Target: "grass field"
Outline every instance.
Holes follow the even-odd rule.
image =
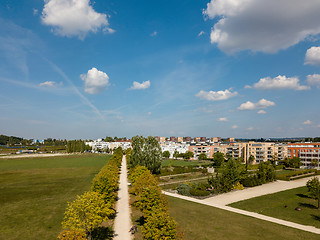
[[[183,160],[167,159],[163,159],[162,162],[161,166],[164,167],[171,165],[172,166],[191,166],[204,165],[208,165],[213,163],[211,161],[207,161],[189,160]]]
[[[320,210],[316,209],[317,201],[308,197],[306,187],[297,188],[263,196],[258,197],[246,200],[231,204],[230,206],[250,211],[255,212],[274,217],[298,223],[306,225],[311,225],[320,228]],[[294,209],[299,206],[302,210],[298,212]],[[286,209],[285,204],[287,207]]]
[[[88,154],[84,155],[76,155],[55,157],[37,158],[11,159],[0,159],[0,220],[0,239],[29,239],[31,240],[44,239],[48,240],[56,238],[61,229],[61,223],[68,201],[73,201],[76,196],[90,189],[91,181],[94,176],[108,160],[109,156],[105,155]]]
[[[287,227],[242,215],[195,203],[171,197],[169,197],[170,213],[175,218],[179,225],[184,231],[184,240],[210,240],[215,239],[232,240],[236,239],[238,240],[245,239],[243,240],[254,239],[266,239],[275,240],[273,239],[290,240],[294,239],[296,240],[303,239],[314,240],[319,239],[319,235],[306,232]]]

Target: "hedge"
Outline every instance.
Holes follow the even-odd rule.
[[[288,173],[279,175],[276,177],[278,180],[283,180],[287,181],[291,180],[292,177],[296,177],[294,179],[302,178],[307,177],[304,175],[310,176],[309,173],[312,173],[317,174],[317,170],[315,169],[310,169],[306,170],[294,171],[292,173]]]

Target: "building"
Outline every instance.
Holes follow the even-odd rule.
[[[289,158],[298,157],[302,160],[302,167],[307,168],[311,168],[315,167],[315,168],[319,169],[320,153],[320,143],[289,143],[287,149],[288,147],[288,156]]]
[[[167,151],[169,151],[171,159],[172,157],[173,159],[173,155],[175,151],[179,153],[186,153],[189,149],[189,144],[183,143],[177,143],[168,141],[160,144],[162,152]]]
[[[183,137],[177,137],[177,142],[179,142],[179,143],[183,142]]]
[[[172,142],[176,142],[176,137],[172,136],[170,138],[171,143]]]

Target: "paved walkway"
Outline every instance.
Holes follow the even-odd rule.
[[[131,226],[131,219],[130,215],[129,198],[128,188],[127,175],[127,171],[126,160],[125,156],[123,156],[120,177],[120,182],[118,194],[118,200],[116,206],[116,216],[114,226],[115,235],[114,239],[117,240],[131,240],[132,238],[131,233],[129,233],[129,230]]]
[[[275,223],[286,226],[309,232],[313,233],[320,234],[320,229],[312,226],[308,226],[287,221],[267,216],[260,214],[239,209],[227,206],[228,204],[255,197],[278,192],[298,187],[305,186],[307,181],[313,177],[309,178],[306,178],[293,181],[279,181],[239,191],[235,191],[224,194],[219,195],[205,199],[197,199],[173,193],[162,191],[166,195],[182,199],[210,206],[225,210],[244,215]]]

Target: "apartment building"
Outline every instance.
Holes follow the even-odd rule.
[[[302,160],[302,167],[307,168],[314,167],[319,169],[320,153],[320,143],[290,143],[292,144],[288,144],[288,156],[289,158],[298,157]]]

